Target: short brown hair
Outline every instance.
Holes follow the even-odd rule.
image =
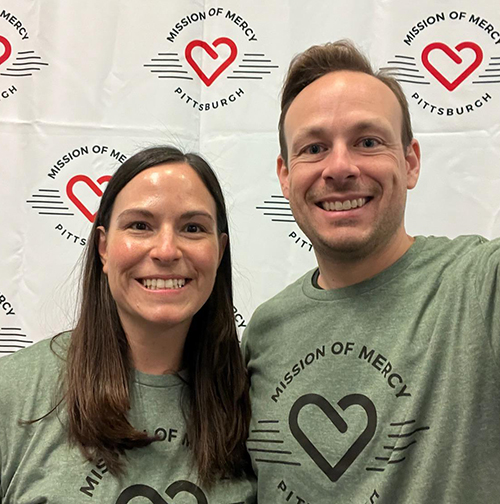
[[[286,138],[284,132],[284,121],[290,105],[301,91],[310,84],[321,77],[329,73],[339,71],[350,71],[366,73],[378,79],[390,88],[395,95],[401,107],[403,120],[402,131],[402,142],[405,149],[410,145],[413,135],[408,103],[400,84],[391,76],[382,70],[375,72],[366,56],[361,53],[350,40],[340,40],[322,45],[315,45],[295,57],[291,62],[283,85],[281,97],[281,112],[278,127],[279,131],[280,153],[286,164],[288,163]]]

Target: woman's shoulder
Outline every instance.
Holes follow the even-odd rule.
[[[26,348],[19,350],[12,354],[0,359],[0,376],[2,380],[7,378],[8,376],[15,375],[19,373],[26,377],[28,370],[33,370],[37,368],[47,369],[47,367],[60,366],[60,362],[65,361],[68,346],[70,338],[70,333],[62,333],[54,337],[42,340]]]
[[[50,397],[58,386],[60,374],[66,358],[67,348],[70,337],[70,333],[63,333],[53,338],[43,340],[13,354],[0,359],[0,381],[2,393],[0,395],[0,408],[2,412],[6,412],[20,401],[25,401],[30,397],[34,405],[41,396]]]

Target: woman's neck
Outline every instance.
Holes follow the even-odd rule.
[[[189,323],[185,324],[180,324],[170,328],[159,327],[152,325],[151,326],[131,327],[121,321],[126,335],[130,350],[130,354],[133,367],[139,371],[148,374],[157,375],[174,373],[180,370],[182,366],[183,349],[189,328]]]

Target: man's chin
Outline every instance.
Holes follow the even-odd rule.
[[[310,238],[316,253],[322,256],[333,258],[339,260],[345,260],[349,261],[362,259],[368,256],[375,250],[376,246],[372,241],[370,236],[362,235],[358,233],[355,235],[345,233],[341,236],[330,237],[318,236],[313,239]]]

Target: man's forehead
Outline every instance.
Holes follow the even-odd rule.
[[[345,71],[335,71],[327,74],[314,81],[302,90],[292,102],[286,115],[284,124],[285,133],[289,133],[290,126],[295,129],[305,121],[314,120],[318,121],[332,119],[338,114],[345,116],[349,114],[356,116],[365,113],[375,118],[386,119],[399,129],[402,123],[402,112],[397,98],[391,89],[377,78],[361,72]]]

